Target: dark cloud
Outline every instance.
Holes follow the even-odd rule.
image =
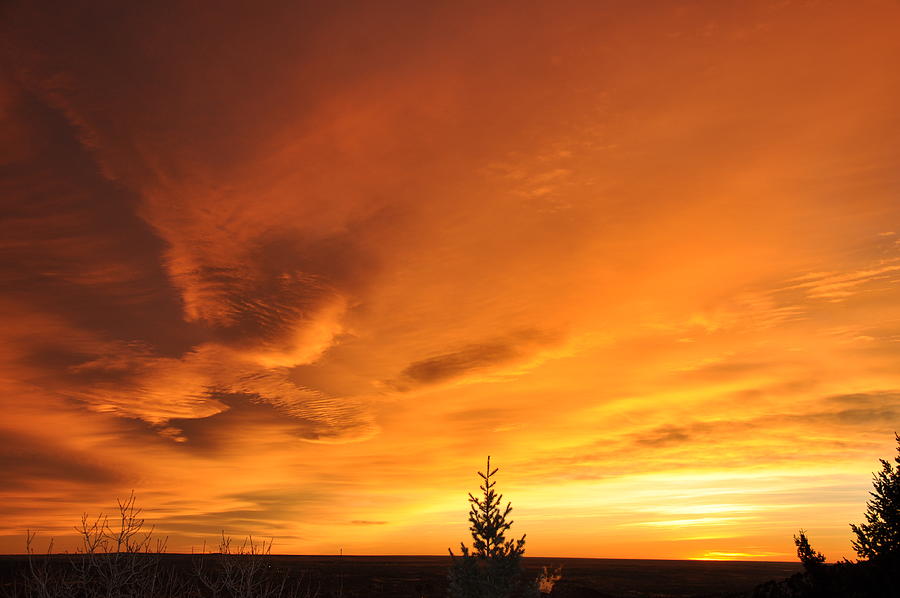
[[[299,439],[318,439],[328,433],[319,422],[288,416],[283,411],[268,403],[261,401],[258,396],[223,392],[211,390],[210,397],[224,404],[227,408],[219,413],[201,418],[176,418],[169,420],[168,426],[182,441],[185,448],[202,452],[235,453],[243,452],[246,448],[240,441],[246,430],[255,430],[257,434],[262,430],[283,432],[287,436],[293,436]]]
[[[234,347],[268,348],[277,353],[286,349],[299,328],[316,320],[320,311],[342,295],[354,292],[363,272],[375,272],[374,260],[361,250],[353,226],[318,239],[272,235],[248,245],[246,269],[201,265],[195,276],[225,302],[226,326],[187,322],[184,297],[167,268],[169,247],[143,215],[140,194],[106,175],[75,123],[56,108],[28,91],[12,90],[19,115],[33,145],[27,159],[3,166],[0,233],[0,279],[6,289],[5,306],[22,325],[8,328],[5,341],[16,349],[15,360],[26,367],[29,381],[97,406],[115,404],[122,414],[154,420],[191,411],[204,415],[211,409],[156,409],[157,400],[180,402],[177,388],[155,391],[166,373],[191,370],[181,359],[197,355],[191,351],[213,341]],[[310,425],[316,432],[304,433],[307,421],[295,420],[298,435],[310,439],[327,436],[321,425]],[[206,363],[193,369],[210,369]]]
[[[161,263],[165,244],[138,214],[139,199],[134,193],[103,176],[92,156],[82,147],[70,122],[29,93],[18,93],[21,123],[28,128],[34,152],[27,161],[7,164],[0,173],[0,203],[5,217],[0,222],[0,275],[8,299],[30,310],[39,310],[61,318],[75,326],[106,336],[146,342],[164,354],[179,354],[198,339],[198,332],[183,322],[181,304],[176,290],[170,285]]]
[[[403,370],[401,376],[414,384],[428,384],[444,381],[464,375],[473,371],[508,363],[522,354],[514,344],[503,342],[494,342],[467,346],[460,350],[435,356],[430,358],[412,363]]]
[[[661,471],[677,468],[702,468],[743,467],[777,463],[796,463],[800,460],[827,460],[837,453],[845,456],[852,452],[865,452],[872,446],[862,435],[891,434],[900,420],[900,395],[894,391],[874,391],[827,397],[820,402],[820,408],[803,414],[787,413],[774,413],[747,418],[733,418],[660,425],[633,432],[608,437],[562,454],[547,455],[522,467],[535,477],[550,476],[568,479],[604,479],[629,473]],[[816,437],[815,443],[806,441],[811,433]],[[849,404],[860,405],[852,409],[841,408]]]
[[[721,439],[738,436],[759,425],[751,421],[724,421],[720,422],[698,422],[685,425],[676,425],[668,424],[632,435],[633,441],[638,445],[645,447],[662,448],[696,442],[711,437]]]
[[[676,443],[690,442],[693,438],[693,432],[688,428],[683,426],[665,425],[638,436],[636,439],[637,444],[656,447],[665,446]]]
[[[815,379],[799,379],[773,383],[763,386],[737,390],[730,394],[731,397],[740,401],[755,401],[763,399],[767,397],[781,397],[790,396],[790,397],[813,393],[818,383]]]
[[[321,504],[323,500],[332,499],[333,495],[328,492],[328,483],[317,483],[309,482],[301,489],[294,488],[287,490],[282,488],[265,490],[257,490],[233,493],[226,496],[226,498],[249,502],[264,510],[268,510],[284,514],[293,512],[298,509],[305,510],[315,505]]]
[[[39,488],[48,483],[55,481],[69,482],[91,486],[108,486],[126,481],[129,477],[126,472],[120,471],[98,462],[99,456],[95,454],[88,455],[62,446],[54,445],[50,440],[8,430],[0,430],[0,487],[23,489],[32,487]]]
[[[794,417],[804,421],[814,421],[848,427],[868,427],[873,430],[879,428],[889,431],[894,429],[900,422],[900,402],[893,405],[876,408],[866,408],[846,409],[834,412],[824,412],[801,416]]]
[[[377,525],[384,525],[390,522],[386,521],[380,521],[358,520],[354,520],[350,522],[353,525],[360,525],[364,526]]]
[[[20,360],[23,363],[45,371],[53,371],[56,376],[64,376],[78,366],[97,359],[99,355],[95,353],[91,353],[68,346],[63,346],[62,342],[55,343],[51,337],[50,339],[34,339],[24,343],[24,350]]]
[[[858,393],[835,395],[826,398],[826,402],[841,406],[851,407],[857,409],[874,409],[886,408],[888,409],[900,407],[900,392],[894,391],[882,391],[878,392]]]
[[[353,223],[342,231],[320,238],[305,238],[300,234],[273,233],[253,241],[240,265],[224,267],[202,266],[187,275],[205,302],[200,315],[213,330],[216,339],[235,345],[284,345],[303,323],[315,320],[322,309],[345,297],[355,297],[376,275],[378,266],[375,254],[364,247],[364,231],[370,226],[378,226],[378,214],[364,221]]]
[[[746,434],[755,433],[769,434],[786,424],[815,426],[819,425],[831,430],[835,428],[862,428],[873,429],[877,426],[890,427],[900,421],[900,394],[893,392],[873,392],[827,397],[822,402],[822,409],[800,415],[792,414],[775,414],[746,419],[721,420],[710,422],[698,422],[681,425],[668,424],[632,435],[635,443],[645,447],[662,448],[705,441],[716,442],[740,441]],[[849,405],[856,406],[852,408],[831,409],[831,405],[842,407]]]
[[[11,3],[6,22],[16,26],[6,33],[16,41],[20,66],[30,80],[81,119],[86,144],[104,149],[104,159],[120,178],[155,178],[157,169],[173,169],[198,159],[219,170],[240,169],[248,148],[256,148],[281,132],[286,122],[304,122],[316,114],[316,108],[350,86],[363,85],[372,69],[398,68],[417,54],[412,48],[428,42],[431,16],[441,8],[407,2],[403,10],[387,12],[358,3],[343,8],[309,3],[279,2],[251,8],[239,2],[222,2],[214,8],[171,1],[124,8],[116,2],[99,1],[88,9],[64,5],[49,9],[41,3]],[[324,152],[297,167],[317,167],[340,157],[339,151]]]
[[[767,362],[731,361],[723,361],[697,367],[683,372],[677,372],[676,377],[688,380],[727,380],[743,376],[751,373],[769,370],[776,367],[785,365],[783,363]]]
[[[290,369],[290,380],[302,387],[310,389],[326,396],[339,397],[345,397],[374,392],[373,377],[366,376],[364,364],[343,358],[347,345],[355,344],[352,338],[347,339],[341,338],[341,344],[328,351],[328,360],[319,360],[312,364],[296,366]]]
[[[457,350],[437,355],[409,364],[395,381],[390,381],[389,385],[401,391],[406,391],[420,386],[444,382],[465,376],[472,373],[481,372],[520,361],[533,356],[540,350],[559,342],[559,335],[535,329],[516,332],[504,337],[466,346]]]
[[[336,114],[310,124],[352,77],[370,72],[357,60],[356,41],[370,47],[372,57],[386,53],[398,58],[402,45],[389,29],[403,30],[398,19],[383,19],[387,28],[343,28],[333,11],[287,3],[258,11],[227,3],[213,11],[180,5],[126,8],[102,1],[86,10],[49,11],[38,5],[6,4],[3,26],[1,108],[12,114],[28,151],[3,152],[0,280],[17,306],[41,321],[60,318],[71,328],[64,338],[51,325],[14,340],[31,379],[101,409],[157,423],[176,415],[178,427],[191,428],[184,420],[216,411],[215,398],[196,391],[205,384],[238,394],[246,389],[212,374],[217,357],[198,365],[197,352],[214,344],[230,351],[227,360],[250,382],[254,374],[271,379],[269,368],[313,362],[341,331],[344,312],[359,305],[358,293],[378,274],[378,260],[368,235],[402,221],[401,209],[362,193],[349,178],[320,174],[324,165],[344,163],[348,174],[359,152],[348,152],[326,129]],[[279,407],[264,417],[240,406],[191,430],[195,446],[213,446],[211,424],[231,428],[240,417],[245,423],[291,419],[296,436],[311,440],[331,439],[346,405],[338,405],[334,416],[322,399],[304,413],[319,410],[310,420],[300,413],[309,392],[282,384],[275,395],[252,388],[256,403],[272,399]],[[344,210],[344,197],[365,207]],[[325,55],[307,51],[323,44],[331,49]],[[182,377],[168,386],[168,376]]]
[[[328,481],[323,480],[317,484],[309,482],[301,490],[296,487],[240,492],[225,495],[220,499],[245,503],[240,509],[217,510],[163,517],[153,521],[161,530],[201,534],[217,534],[223,531],[240,535],[262,529],[267,532],[275,532],[290,528],[298,522],[309,522],[331,514],[328,509],[329,502],[335,499]],[[278,536],[284,538],[291,536]]]
[[[154,522],[161,530],[197,534],[218,534],[224,532],[226,535],[230,533],[245,534],[261,528],[274,531],[284,527],[283,520],[271,513],[266,511],[247,509],[234,509],[232,510],[214,511],[203,513],[193,513],[189,515],[157,518]]]

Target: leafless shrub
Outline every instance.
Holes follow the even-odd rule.
[[[546,565],[542,567],[542,571],[538,576],[536,581],[537,581],[538,590],[540,594],[549,594],[551,593],[556,582],[562,578],[562,565],[558,565],[550,569]]]
[[[166,540],[153,537],[154,528],[145,529],[145,520],[132,492],[126,500],[118,500],[118,518],[111,524],[108,516],[102,514],[92,519],[86,513],[82,517],[80,525],[75,528],[80,537],[82,545],[72,560],[73,586],[86,598],[100,597],[147,598],[176,595],[183,585],[171,568],[161,567],[159,556],[165,552]]]
[[[223,533],[218,548],[218,552],[214,554],[205,554],[205,544],[202,555],[194,559],[194,569],[195,577],[212,598],[293,598],[301,596],[301,580],[289,585],[287,575],[276,575],[273,570],[270,556],[273,540],[257,542],[250,535],[238,545],[233,545],[232,539]],[[309,583],[302,596],[314,596]]]
[[[272,540],[260,542],[250,536],[238,545],[223,533],[217,553],[207,554],[205,549],[193,558],[193,570],[178,567],[175,561],[165,562],[166,539],[154,537],[154,526],[148,527],[132,491],[127,499],[117,501],[118,513],[112,518],[104,514],[94,517],[84,514],[75,529],[80,539],[80,546],[74,554],[52,555],[53,543],[51,539],[46,555],[35,555],[35,532],[26,532],[27,563],[22,575],[8,589],[9,598],[315,598],[320,593],[306,576],[292,577],[273,568],[271,560]]]
[[[25,578],[20,585],[17,579],[13,589],[13,596],[20,595],[30,598],[63,598],[66,594],[60,589],[64,586],[62,573],[58,567],[54,567],[50,559],[54,545],[53,538],[49,542],[45,558],[36,558],[35,551],[35,541],[37,533],[27,529],[26,536],[27,567]]]
[[[189,595],[189,583],[172,568],[162,566],[160,556],[165,552],[166,542],[153,536],[153,526],[146,530],[141,508],[137,508],[134,492],[126,499],[118,501],[118,517],[111,522],[107,515],[101,514],[94,518],[84,513],[76,530],[82,544],[74,554],[52,555],[52,538],[47,554],[39,558],[35,556],[34,545],[36,534],[29,530],[26,535],[28,564],[23,576],[13,587],[12,596],[27,598],[172,598]]]

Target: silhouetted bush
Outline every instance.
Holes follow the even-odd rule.
[[[900,595],[900,584],[895,571],[866,562],[855,563],[843,561],[834,564],[824,565],[812,572],[799,573],[784,581],[771,581],[758,587],[748,595],[754,598],[895,598]]]

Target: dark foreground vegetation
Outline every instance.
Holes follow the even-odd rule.
[[[0,557],[0,597],[19,598],[430,598],[537,598],[544,595],[559,598],[715,598],[900,598],[900,434],[896,467],[882,459],[882,470],[875,473],[864,523],[851,526],[852,544],[861,560],[826,564],[826,557],[813,548],[804,530],[794,537],[799,563],[655,561],[600,559],[525,559],[525,536],[509,539],[511,504],[503,505],[489,460],[480,477],[480,496],[469,494],[471,547],[461,543],[458,556],[450,550],[449,570],[446,557],[311,557],[271,555],[272,542],[259,542],[251,538],[237,544],[223,535],[215,551],[189,555],[166,555],[165,541],[154,537],[152,527],[147,531],[133,494],[119,504],[119,514],[112,522],[104,515],[91,519],[85,515],[77,528],[83,546],[74,554],[52,554],[52,540],[46,554],[35,554],[33,533],[26,534],[27,555]]]
[[[868,598],[900,598],[900,435],[896,435],[897,455],[894,459],[896,466],[884,459],[879,460],[883,468],[873,474],[873,488],[866,506],[865,523],[850,525],[854,538],[851,543],[859,558],[857,562],[846,560],[833,564],[826,564],[826,557],[812,547],[805,531],[801,529],[794,539],[798,557],[805,570],[781,582],[771,581],[755,589],[752,598]]]
[[[755,586],[772,579],[783,579],[800,571],[802,567],[797,563],[678,561],[552,558],[552,563],[562,565],[564,578],[557,582],[549,596],[556,598],[690,598],[701,597],[708,598],[748,596]],[[267,576],[286,580],[284,596],[328,598],[446,598],[448,558],[443,556],[290,556],[271,555],[267,560]],[[194,579],[192,572],[198,557],[187,554],[159,555],[159,570],[182,576],[179,593],[154,595],[176,598],[213,595]],[[26,593],[21,577],[28,572],[28,561],[25,555],[0,556],[0,596],[38,596],[42,594]],[[523,557],[523,570],[528,577],[535,578],[549,559]],[[212,566],[219,555],[205,555]],[[151,596],[148,592],[121,596]],[[17,584],[17,593],[11,594],[14,580]],[[62,554],[50,558],[59,562]],[[294,582],[301,584],[299,588],[291,587]],[[38,562],[48,557],[39,555]],[[48,596],[71,595],[61,593]]]

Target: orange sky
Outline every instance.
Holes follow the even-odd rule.
[[[849,522],[860,522],[877,458],[892,456],[900,413],[900,70],[900,5],[893,1],[785,2],[292,2],[64,3],[6,2],[1,10],[0,271],[4,290],[0,303],[0,552],[23,551],[26,527],[71,548],[70,531],[82,512],[107,509],[132,489],[173,550],[189,550],[220,532],[274,536],[278,553],[441,554],[467,537],[466,498],[487,453],[502,467],[499,485],[516,508],[514,531],[528,534],[527,555],[793,560],[792,534],[802,526],[828,558],[851,557]]]

